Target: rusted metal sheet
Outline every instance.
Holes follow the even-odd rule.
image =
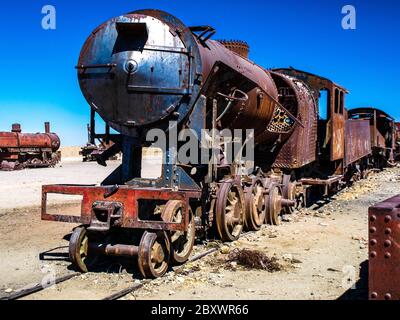
[[[305,185],[314,185],[319,186],[317,185],[323,186],[327,185],[328,186],[332,185],[332,184],[340,182],[343,178],[345,176],[340,175],[329,177],[326,179],[308,178],[304,178],[299,181]]]
[[[248,59],[249,53],[249,46],[246,42],[238,40],[218,40],[218,42],[219,42],[225,46],[228,49],[245,58]]]
[[[331,132],[332,138],[330,146],[331,146],[331,155],[330,160],[332,161],[339,160],[344,158],[345,148],[345,124],[346,122],[344,116],[339,114],[334,114],[331,120],[332,120],[330,128],[331,128]]]
[[[369,298],[372,300],[400,300],[400,194],[369,208]]]
[[[59,155],[56,153],[60,146],[60,138],[54,133],[50,133],[50,125],[46,121],[45,126],[45,133],[21,133],[21,128],[20,124],[12,124],[12,132],[0,132],[0,161],[1,169],[6,170],[12,170],[26,166],[37,167],[54,165],[59,159]]]
[[[370,121],[371,141],[371,146],[373,149],[375,154],[379,154],[385,157],[388,161],[393,161],[395,156],[396,142],[396,129],[394,119],[389,115],[385,112],[379,109],[371,107],[365,107],[349,110],[349,117],[355,119],[367,119]]]
[[[273,165],[272,166],[277,168],[294,169],[302,167],[316,160],[317,127],[318,113],[318,108],[309,88],[305,83],[292,77],[282,74],[271,72],[272,75],[278,85],[278,89],[281,99],[285,99],[281,103],[285,105],[301,120],[302,125],[297,124],[289,139],[285,142],[279,152]]]
[[[326,131],[320,139],[324,139],[324,145],[329,147],[329,160],[334,161],[344,159],[345,128],[346,110],[344,106],[345,104],[345,96],[348,92],[344,87],[340,86],[326,78],[303,71],[290,68],[281,68],[272,70],[274,71],[294,77],[305,83],[310,89],[317,103],[319,100],[319,95],[321,90],[327,90],[329,94],[328,96],[327,117],[326,121],[324,120],[320,120],[320,124],[325,121]]]
[[[201,196],[201,192],[187,191],[175,191],[160,189],[142,188],[142,189],[123,186],[89,186],[67,185],[46,185],[42,187],[42,209],[41,216],[42,220],[81,223],[85,225],[90,225],[95,220],[95,213],[96,205],[100,204],[114,204],[120,208],[119,215],[115,222],[116,226],[124,228],[132,228],[156,230],[183,231],[187,229],[188,217],[188,209],[189,199],[199,199]],[[185,202],[184,217],[180,223],[142,220],[139,217],[139,200],[150,200],[159,201],[180,200]],[[47,204],[47,194],[79,195],[83,195],[80,217],[61,215],[52,215],[48,213]]]
[[[361,119],[355,119],[351,120],[346,120],[346,128],[345,132],[346,136],[345,155],[345,164],[346,166],[355,162],[368,155],[372,153],[371,145],[370,130],[369,121]]]
[[[400,161],[400,123],[395,123],[395,128],[396,132],[395,137],[396,135],[395,142],[395,157],[394,155],[395,161]]]

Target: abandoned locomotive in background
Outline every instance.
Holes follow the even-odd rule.
[[[216,31],[210,26],[188,27],[171,14],[155,10],[142,10],[111,19],[98,27],[88,38],[82,49],[77,67],[80,87],[91,109],[93,123],[95,112],[119,134],[105,134],[114,144],[102,157],[103,164],[113,154],[122,151],[123,157],[121,166],[98,186],[56,185],[43,186],[42,219],[82,224],[73,233],[70,240],[69,253],[73,264],[82,271],[89,271],[99,255],[138,257],[139,268],[144,277],[158,277],[164,274],[171,263],[184,263],[190,255],[196,236],[215,236],[224,241],[233,241],[239,238],[242,230],[259,230],[263,223],[280,224],[283,214],[290,214],[297,208],[305,205],[310,193],[318,191],[328,194],[355,179],[365,176],[376,161],[372,153],[370,119],[349,119],[345,105],[346,89],[325,78],[291,68],[267,70],[248,59],[248,45],[239,41],[215,41],[211,39]],[[254,129],[255,155],[252,172],[244,175],[242,168],[249,165],[240,154],[233,163],[202,163],[181,164],[174,155],[174,146],[167,145],[161,176],[155,180],[141,176],[142,150],[152,144],[145,139],[149,130],[158,129],[170,136],[169,123],[175,122],[179,129],[191,129],[201,138],[203,129]],[[82,195],[80,216],[53,215],[47,211],[47,194]],[[218,145],[219,158],[223,160],[226,152],[223,145]],[[213,136],[210,145],[216,146]]]
[[[60,147],[60,140],[56,133],[50,133],[50,125],[47,121],[45,124],[45,133],[21,133],[21,128],[20,124],[13,124],[11,132],[0,132],[0,169],[5,171],[12,170],[16,170],[26,168],[53,167],[60,161],[61,155],[58,151]]]

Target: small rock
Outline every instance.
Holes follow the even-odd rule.
[[[324,226],[325,227],[329,226],[329,224],[325,223],[319,223],[320,226]]]
[[[10,293],[14,290],[10,288],[9,288],[5,290],[4,289],[5,293]]]
[[[169,293],[169,295],[174,295],[175,293],[175,291],[170,290]]]
[[[283,256],[282,254],[282,259],[288,261],[292,261],[293,257],[293,255],[291,254],[284,254]]]
[[[181,277],[178,276],[176,279],[177,282],[182,283],[185,281],[185,278]]]
[[[227,246],[222,246],[220,250],[221,253],[224,254],[228,254],[230,252],[230,248]]]
[[[252,293],[256,292],[255,291],[255,290],[250,288],[246,290],[249,292]]]

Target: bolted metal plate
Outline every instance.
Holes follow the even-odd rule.
[[[400,300],[400,194],[374,206],[369,208],[369,298],[373,300]]]

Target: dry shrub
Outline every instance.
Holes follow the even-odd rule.
[[[235,262],[239,265],[246,268],[251,269],[255,269],[266,270],[270,272],[273,272],[282,270],[282,266],[278,263],[278,259],[274,257],[270,258],[261,251],[245,249],[235,249],[229,254],[228,258],[228,262]]]

